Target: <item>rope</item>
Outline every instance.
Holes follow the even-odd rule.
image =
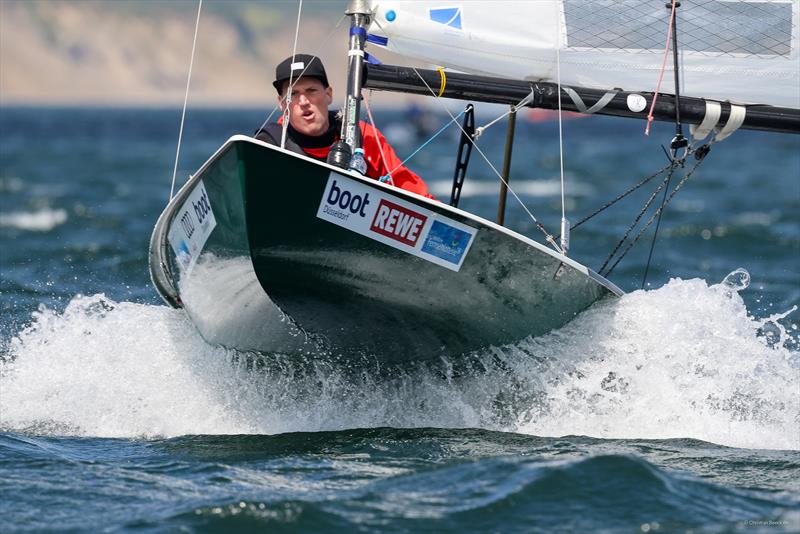
[[[419,152],[426,146],[429,144],[447,128],[453,123],[457,123],[458,119],[466,112],[462,110],[457,116],[453,117],[442,127],[427,140],[410,155],[406,158],[389,173],[390,175],[399,168],[405,165],[405,163],[415,156]]]
[[[173,198],[180,152],[184,127],[185,117],[188,101],[188,97],[193,65],[193,61],[195,53],[202,3],[202,0],[199,0],[194,34],[188,74],[184,101],[181,116],[177,146],[170,192],[169,201]]]
[[[683,162],[690,149],[688,140],[683,136],[683,129],[680,117],[680,90],[679,67],[676,12],[677,8],[680,4],[676,0],[672,0],[670,22],[671,34],[672,40],[673,62],[675,107],[675,135],[670,144],[671,150],[671,159],[675,159],[680,148],[687,147],[681,160],[681,166],[683,166]],[[658,217],[651,244],[645,269],[643,276],[641,289],[645,288],[655,246],[662,218],[666,204],[667,194],[672,174],[670,172],[661,205],[658,211]]]
[[[670,172],[667,182],[659,211],[658,217],[651,244],[645,269],[643,276],[641,289],[644,289],[649,271],[651,263],[655,245],[660,227],[663,211],[666,205],[667,194],[672,174]]]
[[[476,143],[472,145],[500,180],[507,188],[538,229],[543,233],[547,242],[559,253],[563,252],[560,246],[556,243],[555,239],[544,227],[527,207],[521,199],[516,193],[508,184],[508,183]],[[439,101],[439,99],[436,94],[414,66],[411,67],[432,95]],[[447,107],[441,102],[442,107],[452,120],[457,120]],[[401,51],[392,46],[392,51],[402,56],[410,62],[408,57]],[[466,135],[468,135],[464,130],[463,126],[458,124],[459,129]],[[375,18],[375,23],[383,30],[381,23]]]
[[[608,202],[587,216],[580,220],[571,227],[574,229],[616,203],[629,195],[644,185],[657,176],[663,173],[674,164],[670,162],[666,166],[644,179],[621,194],[614,199]]]
[[[286,106],[284,112],[284,118],[281,139],[281,148],[284,150],[291,113],[291,102],[294,83],[293,82],[293,68],[295,60],[301,15],[302,7],[302,0],[299,0],[297,17],[292,56],[292,63],[290,66],[290,76],[288,88],[286,94]]]
[[[366,94],[363,97],[365,105],[375,139],[379,149],[380,154],[383,167],[388,169],[387,161],[385,157],[381,142],[379,142],[377,129],[369,106],[369,100]],[[384,182],[393,185],[391,175],[393,171],[389,171],[386,176],[389,177]],[[371,99],[372,91],[370,88],[369,92],[369,96]]]
[[[666,63],[670,48],[670,43],[675,19],[676,7],[676,0],[671,0],[672,6],[664,55],[655,93],[654,93],[653,98],[647,119],[647,123],[645,131],[645,135],[649,135],[651,123],[654,121],[653,113],[657,98],[659,93],[665,70]]]
[[[598,273],[602,274],[605,268],[619,249],[620,249],[627,239],[630,233],[636,226],[649,208],[659,191],[663,189],[671,178],[672,175],[677,165],[670,165],[668,174],[648,199],[642,209],[633,222],[628,228],[620,240],[608,256],[598,272]],[[607,276],[607,272],[604,276]],[[608,272],[610,273],[611,268]]]

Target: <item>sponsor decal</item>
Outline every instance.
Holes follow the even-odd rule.
[[[462,26],[461,7],[447,7],[443,8],[429,8],[429,17],[431,21],[441,24],[454,29],[463,30]]]
[[[188,272],[192,269],[209,236],[217,224],[207,192],[201,180],[178,210],[170,228],[168,238],[179,264]]]
[[[427,221],[427,217],[417,212],[403,207],[387,200],[381,200],[379,204],[373,221],[370,228],[373,231],[410,246],[414,246],[419,238],[420,232]]]
[[[317,212],[317,217],[397,249],[421,258],[454,271],[459,271],[478,230],[440,214],[366,185],[360,182],[335,173],[331,173]]]
[[[346,221],[349,219],[350,215],[357,215],[363,219],[366,215],[366,208],[370,203],[369,192],[363,192],[363,194],[354,194],[351,188],[337,186],[337,181],[334,179],[332,184],[329,183],[326,201],[322,204],[322,208],[325,214]]]
[[[425,241],[422,246],[422,251],[454,264],[460,264],[462,258],[470,244],[471,239],[471,235],[465,232],[461,229],[442,221],[436,220],[433,223]]]
[[[181,239],[179,244],[176,250],[176,255],[184,269],[187,269],[191,263],[192,255],[185,240]]]

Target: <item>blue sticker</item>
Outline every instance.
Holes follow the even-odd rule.
[[[461,30],[462,29],[461,16],[461,7],[449,7],[447,8],[431,8],[429,11],[430,20],[447,26],[453,28]]]
[[[374,43],[380,46],[387,46],[388,42],[388,38],[372,34],[368,34],[366,40],[369,42]]]
[[[364,38],[368,37],[367,36],[367,33],[365,28],[359,27],[351,27],[349,33],[351,36],[354,35],[360,36]]]
[[[180,261],[185,268],[187,268],[191,262],[191,253],[187,244],[184,240],[181,240],[178,248],[178,252],[177,256]]]
[[[449,225],[436,219],[433,223],[421,250],[426,253],[459,266],[473,235],[463,230]]]

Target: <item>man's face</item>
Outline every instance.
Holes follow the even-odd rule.
[[[311,136],[317,136],[326,132],[329,127],[328,108],[332,101],[332,88],[323,86],[322,82],[315,78],[301,77],[293,86],[290,107],[290,123],[294,129],[303,134]],[[284,85],[279,101],[282,111],[286,111],[286,92],[289,85],[288,80]]]

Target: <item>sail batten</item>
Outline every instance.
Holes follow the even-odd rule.
[[[464,2],[448,4],[447,18],[436,3],[373,0],[375,15],[371,31],[387,39],[386,48],[403,56],[461,72],[524,80],[554,82],[559,61],[563,84],[605,90],[618,87],[628,91],[655,91],[666,41],[669,13],[663,0],[561,0]],[[677,17],[682,94],[697,98],[800,109],[800,0],[682,0]],[[666,78],[671,79],[672,65],[667,66]]]

